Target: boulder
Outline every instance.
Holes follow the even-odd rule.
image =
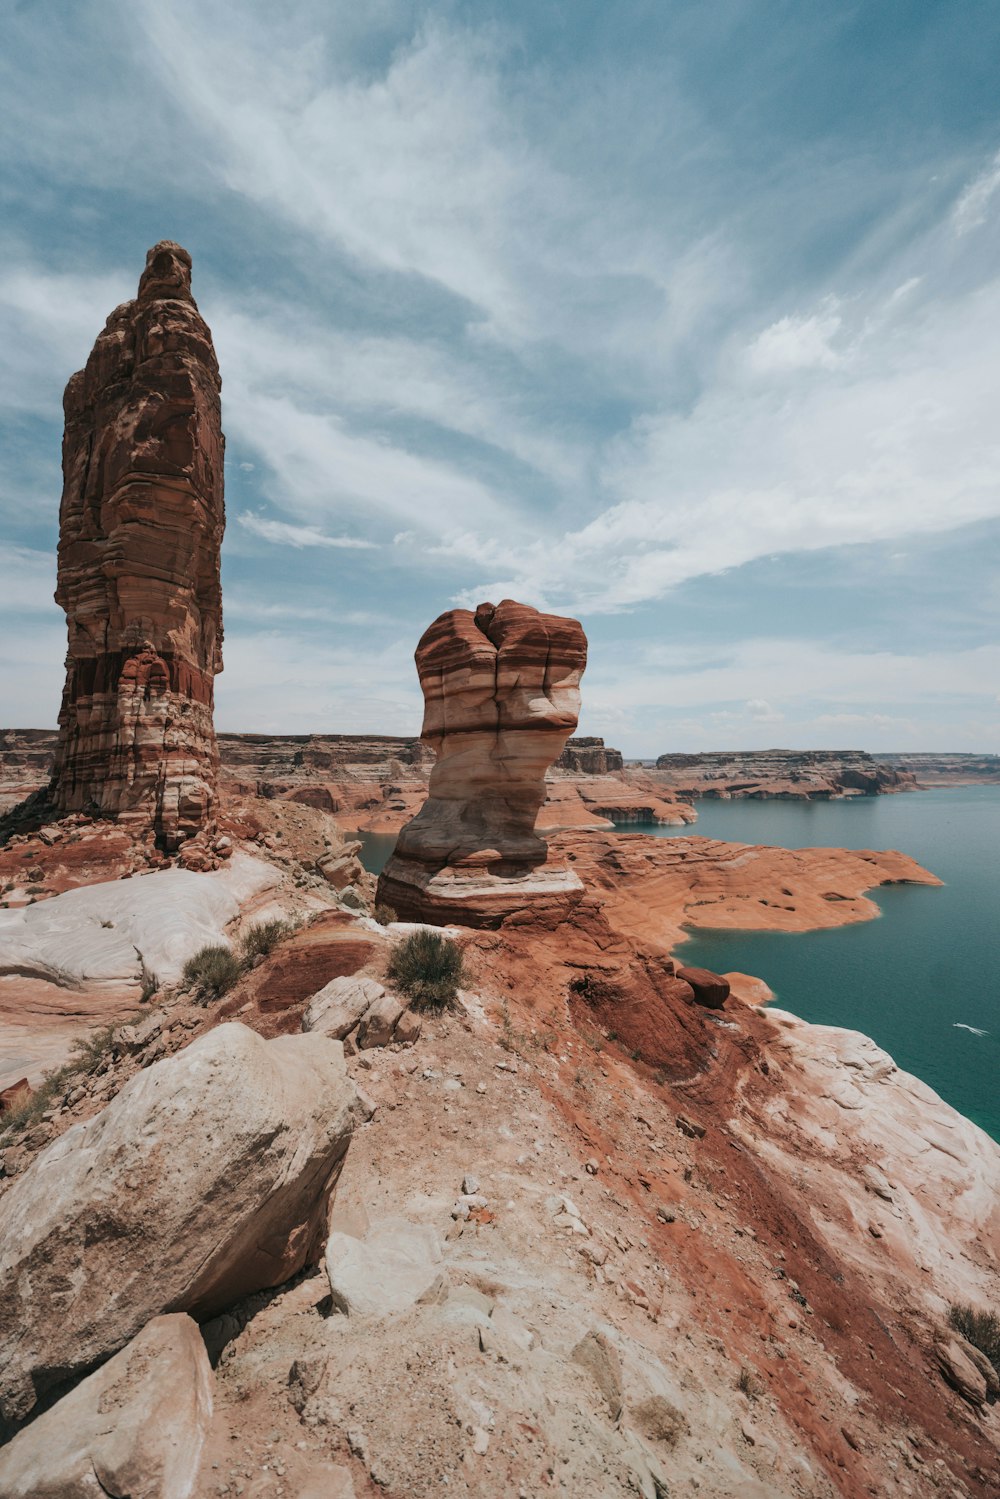
[[[696,967],[683,967],[676,970],[676,977],[688,984],[693,991],[696,1002],[706,1007],[716,1009],[722,1008],[730,993],[730,983],[726,978],[707,969]]]
[[[367,1010],[387,993],[384,986],[373,979],[354,975],[345,975],[332,980],[310,999],[303,1014],[302,1031],[315,1032],[336,1039],[343,1039],[358,1023]]]
[[[393,1033],[392,1040],[402,1045],[411,1045],[419,1038],[422,1028],[422,1018],[410,1008],[403,1010],[395,1026]]]
[[[69,1130],[42,1152],[0,1201],[0,1414],[10,1422],[22,1422],[45,1391],[118,1352],[150,1319],[170,1308],[207,1320],[248,1293],[280,1284],[322,1254],[330,1202],[358,1113],[357,1093],[347,1077],[341,1044],[320,1035],[284,1036],[268,1042],[237,1022],[218,1026],[185,1049],[137,1074],[101,1114]]]
[[[441,1280],[441,1250],[437,1236],[430,1227],[414,1224],[403,1218],[394,1217],[383,1220],[368,1232],[363,1240],[343,1233],[331,1233],[327,1247],[325,1262],[334,1306],[338,1311],[359,1319],[376,1319],[399,1313],[434,1294]]]
[[[968,1345],[956,1336],[946,1336],[935,1345],[935,1357],[939,1368],[946,1381],[965,1399],[976,1408],[982,1408],[988,1397],[988,1384],[983,1372],[969,1355]]]
[[[317,861],[317,870],[337,891],[343,891],[347,886],[356,884],[363,879],[363,868],[357,856],[361,847],[360,842],[352,842],[339,851],[327,853]]]
[[[105,1494],[137,1499],[189,1499],[197,1472],[203,1444],[213,1410],[213,1376],[198,1326],[184,1313],[155,1317],[127,1346],[23,1430],[0,1453],[0,1492],[4,1499],[88,1499]]]
[[[373,1003],[364,1014],[358,1027],[356,1042],[359,1050],[385,1046],[392,1039],[394,1030],[403,1013],[404,1005],[395,995],[385,991]]]
[[[968,1360],[974,1364],[982,1376],[986,1386],[986,1397],[988,1401],[993,1402],[1000,1398],[1000,1376],[989,1358],[980,1350],[963,1337],[959,1336],[957,1341],[962,1351]]]

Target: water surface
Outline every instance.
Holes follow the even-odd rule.
[[[697,802],[699,820],[691,831],[723,839],[796,848],[821,845],[854,848],[899,848],[945,881],[944,887],[890,886],[869,893],[883,911],[879,920],[832,930],[798,934],[697,930],[680,950],[683,961],[721,971],[742,970],[765,978],[782,1005],[808,1021],[850,1027],[871,1036],[904,1068],[922,1078],[956,1108],[1000,1140],[1000,786],[980,786],[820,803],[774,802]],[[681,829],[641,829],[675,836]]]
[[[691,829],[634,824],[622,830],[671,837],[693,833],[725,840],[796,848],[816,846],[902,850],[945,881],[944,887],[892,886],[870,893],[882,911],[881,919],[833,930],[799,934],[722,931],[696,931],[679,951],[685,962],[721,971],[741,970],[765,978],[782,1006],[809,1021],[859,1029],[891,1053],[899,1065],[923,1079],[955,1107],[1000,1140],[1000,786],[980,786],[824,802],[698,800],[698,821]],[[381,871],[395,844],[395,835],[361,834],[363,864],[375,874]]]

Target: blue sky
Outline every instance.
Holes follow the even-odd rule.
[[[225,672],[217,681],[217,726],[228,730],[416,733],[422,709],[411,654],[423,627],[444,608],[507,595],[582,618],[592,644],[580,731],[600,733],[632,755],[742,745],[1000,750],[1000,94],[1000,7],[981,0],[793,0],[570,0],[445,3],[207,0],[21,0],[6,11],[0,81],[0,724],[54,724],[66,634],[52,595],[60,481],[61,391],[115,305],[133,294],[148,245],[172,237],[193,252],[195,294],[214,334],[223,374],[228,526],[224,548]]]

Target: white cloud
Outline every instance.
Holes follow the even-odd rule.
[[[122,301],[134,293],[120,275],[45,272],[30,262],[12,263],[9,258],[0,275],[0,404],[5,410],[45,415],[61,415],[61,394],[71,374],[82,368],[108,314]]]
[[[958,199],[952,211],[952,223],[957,235],[964,235],[981,226],[987,221],[993,200],[1000,186],[1000,152],[998,152],[990,164],[967,185]]]
[[[808,316],[785,316],[773,323],[759,334],[748,350],[748,360],[752,368],[762,374],[784,373],[807,369],[835,369],[844,357],[831,346],[843,323],[834,299],[828,299],[819,310]]]
[[[745,708],[755,722],[772,723],[781,722],[784,717],[783,713],[772,708],[766,700],[761,698],[755,698],[747,701]]]
[[[299,549],[315,547],[341,549],[374,549],[375,543],[359,538],[346,536],[330,536],[313,527],[295,525],[262,517],[252,512],[246,512],[237,517],[239,525],[253,534],[271,543]]]
[[[379,650],[359,642],[341,646],[290,630],[278,632],[246,631],[226,641],[226,669],[216,683],[216,725],[222,731],[386,733],[419,734],[422,718],[422,698],[412,661],[412,641],[394,640]]]
[[[282,396],[304,411],[327,416],[334,412],[371,422],[414,418],[446,433],[473,438],[563,484],[580,483],[587,456],[544,426],[523,390],[523,373],[494,369],[481,350],[461,337],[448,342],[430,336],[419,339],[343,329],[318,308],[260,299],[249,311],[235,305],[228,297],[212,301],[213,335],[224,377],[224,399],[227,409],[246,392],[249,398]],[[231,391],[230,372],[239,372]],[[255,465],[239,465],[250,472]]]
[[[56,559],[52,554],[0,541],[0,576],[3,580],[3,586],[0,590],[0,615],[34,614],[49,614],[55,619],[62,619],[62,612],[53,600],[56,578]]]
[[[1000,279],[956,297],[941,295],[855,347],[849,368],[809,370],[791,385],[744,377],[736,365],[725,370],[691,410],[637,416],[628,435],[608,447],[602,471],[606,487],[621,498],[577,531],[520,543],[478,533],[451,539],[449,552],[463,555],[480,570],[480,580],[462,596],[464,600],[508,590],[588,613],[618,612],[659,596],[683,581],[741,566],[760,557],[929,534],[1000,516],[1000,438],[992,394],[1000,385],[1000,351],[982,331],[1000,323]]]

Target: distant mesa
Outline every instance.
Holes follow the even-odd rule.
[[[552,768],[578,774],[605,775],[621,772],[625,767],[621,751],[605,745],[602,737],[576,737],[568,739],[564,749]]]
[[[583,886],[570,868],[549,865],[547,844],[534,828],[546,792],[545,773],[561,755],[578,719],[581,678],[586,665],[587,641],[578,621],[544,613],[509,599],[496,606],[482,603],[475,612],[454,609],[435,620],[418,643],[415,660],[426,704],[422,737],[436,754],[425,804],[400,832],[394,854],[380,878],[378,897],[403,919],[492,927],[522,908],[565,910],[579,898]]]
[[[915,775],[860,750],[791,750],[773,749],[745,751],[661,754],[656,761],[656,772],[676,794],[696,798],[825,799],[913,790],[917,786]]]
[[[87,362],[66,386],[63,474],[56,600],[66,612],[68,629],[67,669],[50,797],[59,814],[87,811],[114,816],[142,833],[151,829],[161,849],[170,851],[205,828],[213,815],[218,759],[213,722],[214,676],[223,668],[220,551],[224,522],[220,376],[210,332],[191,294],[191,256],[177,244],[162,241],[149,251],[136,298],[113,310]]]

